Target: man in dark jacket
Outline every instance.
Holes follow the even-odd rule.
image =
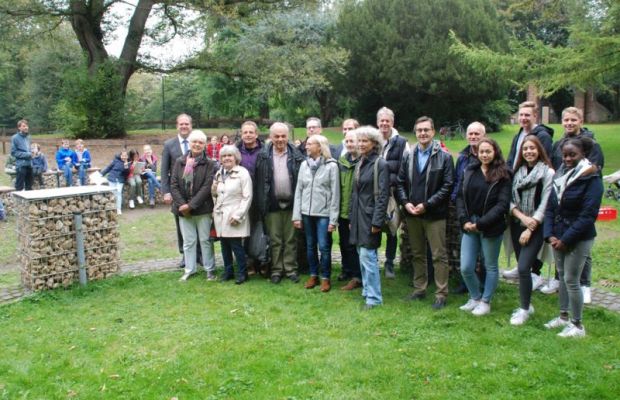
[[[526,136],[530,135],[534,135],[540,140],[547,155],[551,158],[552,146],[552,139],[554,131],[553,129],[542,124],[537,124],[538,115],[536,103],[529,101],[519,104],[518,118],[520,126],[520,130],[515,136],[512,141],[511,148],[506,161],[507,165],[510,169],[514,169],[518,159],[517,154]]]
[[[26,120],[20,120],[17,125],[18,131],[11,137],[11,155],[15,160],[16,177],[15,184],[15,190],[32,190],[33,175],[32,160],[32,155],[30,147],[30,141],[28,121]]]
[[[408,297],[413,300],[420,300],[425,297],[428,284],[427,265],[427,240],[431,250],[436,288],[436,297],[432,308],[439,309],[445,307],[448,290],[448,279],[449,269],[446,248],[446,218],[453,182],[454,170],[452,156],[442,150],[439,142],[433,141],[435,133],[432,119],[428,117],[419,117],[414,128],[418,142],[410,152],[406,153],[398,174],[396,197],[405,210],[404,214],[414,261],[414,292]]]
[[[288,141],[289,135],[289,129],[287,125],[278,121],[270,127],[270,135],[271,143],[265,146],[257,158],[254,185],[254,204],[259,215],[264,216],[267,233],[270,237],[272,254],[271,283],[279,284],[284,274],[295,283],[299,281],[299,277],[297,269],[297,248],[296,233],[292,223],[293,201],[299,168],[304,159],[300,152]]]
[[[397,182],[397,178],[403,156],[408,147],[406,139],[400,136],[398,132],[394,127],[394,112],[386,107],[382,107],[377,113],[377,126],[385,141],[385,145],[382,154],[388,165],[391,197],[393,197]],[[396,255],[397,243],[397,236],[386,232],[387,237],[386,246],[385,277],[393,279],[395,277],[394,270],[394,260]],[[400,212],[396,210],[393,212]]]

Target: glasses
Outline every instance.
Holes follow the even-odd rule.
[[[312,130],[321,128],[318,126],[307,126],[306,128]]]
[[[417,128],[414,130],[418,133],[427,133],[432,131],[432,129],[430,128]]]

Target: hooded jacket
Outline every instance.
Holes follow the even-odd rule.
[[[552,139],[554,132],[552,128],[542,124],[533,127],[535,128],[529,133],[535,136],[540,140],[543,147],[548,157],[551,157],[553,144]],[[509,154],[506,161],[507,166],[512,170],[518,149],[517,148],[518,139],[524,129],[521,128],[518,133],[514,136]]]
[[[292,221],[302,220],[302,215],[321,217],[328,217],[331,225],[337,226],[339,213],[340,201],[340,184],[338,166],[336,161],[331,158],[326,160],[321,156],[318,162],[318,166],[314,172],[309,164],[308,159],[301,164],[299,171],[294,200],[293,214]]]
[[[108,175],[107,179],[111,182],[124,183],[126,179],[129,172],[129,162],[125,166],[125,162],[121,160],[120,155],[121,154],[117,154],[112,162],[105,168],[101,172],[102,176]]]
[[[582,136],[590,138],[594,141],[593,146],[589,153],[585,157],[593,164],[597,166],[601,171],[604,166],[604,156],[600,145],[594,140],[594,133],[585,128],[581,128],[579,134],[572,137],[577,137]],[[560,140],[556,141],[553,145],[550,157],[554,170],[559,170],[563,162],[561,148],[564,142],[571,137],[564,134]]]

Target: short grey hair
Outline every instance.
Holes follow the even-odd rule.
[[[395,116],[394,112],[390,109],[384,106],[385,107],[380,108],[377,113],[377,121],[379,120],[381,115],[385,115],[388,116],[394,123],[395,117]]]
[[[350,132],[355,134],[358,140],[362,137],[366,138],[373,142],[374,142],[374,146],[373,151],[377,153],[377,154],[381,154],[384,144],[384,140],[383,136],[378,129],[371,126],[363,126]]]
[[[319,128],[322,128],[321,120],[319,118],[315,117],[311,117],[306,120],[306,127],[311,122],[315,122],[317,123]]]
[[[288,136],[289,134],[290,136],[290,131],[289,127],[286,123],[280,122],[276,122],[272,124],[269,129],[271,135],[274,131],[282,129],[286,131]]]
[[[223,156],[228,155],[233,155],[236,161],[236,164],[239,165],[241,161],[241,155],[239,149],[234,145],[224,145],[220,150],[220,160]]]
[[[477,129],[481,131],[482,135],[486,135],[486,130],[485,126],[481,122],[475,121],[474,121],[467,126],[466,133],[471,132],[469,131],[475,130]]]
[[[190,143],[193,141],[201,141],[206,144],[207,140],[207,136],[206,135],[203,131],[199,130],[193,130],[190,134],[187,139]]]

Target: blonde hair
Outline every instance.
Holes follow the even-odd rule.
[[[328,139],[324,136],[320,135],[313,135],[308,138],[308,143],[312,140],[317,142],[320,146],[321,150],[321,155],[326,159],[332,158],[331,153],[329,146],[329,143]]]
[[[581,121],[583,121],[583,114],[582,110],[576,107],[568,107],[563,110],[561,115],[562,119],[564,118],[565,114],[573,114],[578,116]]]
[[[524,108],[532,108],[534,112],[534,114],[538,115],[537,105],[535,102],[531,101],[526,101],[520,104],[519,105],[519,109]]]

